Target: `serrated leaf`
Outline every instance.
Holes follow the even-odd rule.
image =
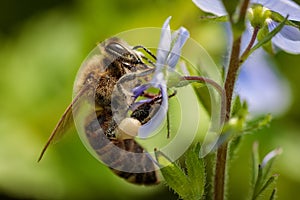
[[[245,127],[243,131],[244,133],[249,134],[250,134],[265,127],[269,126],[270,123],[272,119],[272,115],[271,114],[267,114],[267,115],[256,118],[254,120],[248,121],[246,122]]]
[[[239,95],[237,95],[234,100],[232,106],[231,112],[231,116],[236,116],[239,110],[242,109],[242,103]]]
[[[232,118],[239,118],[241,120],[245,121],[246,118],[249,112],[248,111],[248,105],[246,101],[244,101],[242,102],[239,97],[238,95],[234,101],[233,108],[232,106],[233,111],[232,109],[232,115],[231,113]]]
[[[162,168],[160,170],[168,186],[172,189],[180,196],[184,199],[184,198],[190,194],[191,194],[191,191],[189,185],[190,183],[186,175],[182,170],[180,166],[176,163],[172,163],[172,161],[165,155],[161,152],[159,151],[155,151],[155,154],[157,161]]]
[[[203,158],[205,173],[206,177],[205,178],[205,185],[204,189],[203,200],[213,200],[213,184],[214,178],[213,180],[214,175],[215,163],[215,153],[212,153],[207,155]]]
[[[191,182],[190,187],[192,191],[192,196],[196,199],[200,199],[203,194],[204,190],[205,180],[204,167],[203,160],[199,158],[198,154],[200,149],[196,147],[189,150],[187,152],[185,156],[185,160],[187,171],[188,176],[190,181]]]
[[[277,27],[270,32],[260,41],[252,48],[251,49],[249,54],[253,53],[254,51],[262,46],[268,42],[283,28],[287,21],[288,15]]]

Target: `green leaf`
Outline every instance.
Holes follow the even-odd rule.
[[[273,189],[273,190],[269,199],[270,200],[274,200],[275,198],[276,193],[276,189]]]
[[[258,194],[261,188],[262,182],[262,176],[263,174],[261,166],[259,164],[258,169],[258,173],[256,179],[255,185],[254,187],[254,191],[252,197],[253,200],[257,198],[258,196]],[[255,168],[257,168],[256,166]]]
[[[253,144],[252,151],[252,171],[251,184],[251,188],[250,192],[251,196],[251,199],[254,199],[254,195],[256,194],[257,186],[258,188],[259,172],[261,177],[262,172],[259,163],[259,155],[258,146],[258,142],[254,142]]]
[[[254,189],[256,181],[257,181],[258,173],[258,168],[260,160],[259,155],[259,149],[258,151],[259,146],[258,142],[254,142],[252,150],[252,177],[251,184],[253,188]],[[253,192],[254,194],[254,191]]]
[[[228,15],[232,17],[237,9],[238,6],[240,2],[240,0],[222,0],[222,2],[224,6],[226,11],[227,11]]]
[[[213,151],[217,149],[223,144],[226,142],[233,140],[238,137],[242,135],[243,131],[243,127],[245,122],[245,118],[243,117],[232,117],[223,127],[223,129],[221,135],[217,138],[217,142],[216,143],[212,143],[213,147]]]
[[[267,25],[264,25],[266,26],[262,26],[264,27],[260,29],[257,36],[257,40],[260,41],[264,39],[262,38],[264,38],[269,34],[269,30]],[[264,50],[271,54],[275,54],[274,53],[272,46],[271,40],[267,42],[263,45]]]
[[[277,27],[270,32],[263,38],[250,50],[250,54],[254,52],[254,51],[262,46],[268,42],[283,28],[287,21],[288,15]]]
[[[205,178],[205,185],[204,189],[203,200],[213,200],[213,186],[214,178],[215,160],[216,154],[214,153],[212,153],[207,155],[203,158],[205,173],[206,177]]]
[[[251,199],[256,199],[263,194],[266,190],[271,188],[271,186],[275,184],[272,183],[276,183],[278,175],[273,175],[269,177],[270,171],[271,173],[271,168],[273,164],[274,158],[275,158],[281,153],[281,149],[279,148],[276,149],[268,153],[264,158],[262,162],[262,163],[257,165],[259,159],[258,150],[258,143],[254,143],[253,148],[253,163],[252,182],[252,186],[251,195],[252,193]],[[272,194],[271,197],[273,198],[275,194]],[[257,171],[257,167],[258,165],[258,169]]]
[[[179,196],[184,197],[191,192],[189,187],[185,187],[189,185],[189,181],[185,174],[177,163],[172,163],[170,159],[160,151],[155,151],[155,155],[157,160],[159,164],[162,168],[160,170],[168,186],[176,192]]]
[[[263,192],[271,187],[273,183],[276,183],[278,175],[274,175],[270,177],[265,183],[260,190],[257,195],[257,197],[263,193]]]
[[[191,182],[190,187],[192,191],[192,197],[196,199],[200,199],[204,192],[205,178],[204,165],[203,160],[199,158],[198,153],[199,155],[200,148],[197,148],[198,144],[195,148],[192,148],[188,150],[185,156],[185,162],[187,170],[187,172],[190,182]]]
[[[234,100],[232,106],[231,112],[231,116],[236,116],[240,109],[241,111],[242,107],[242,103],[239,95],[237,95]]]
[[[232,116],[229,121],[224,124],[221,135],[218,137],[217,142],[213,144],[213,150],[215,150],[220,146],[226,142],[229,141],[234,140],[242,135],[244,130],[246,118],[248,114],[248,106],[246,102],[245,101],[242,103],[239,98],[238,96],[234,101],[232,111]],[[229,155],[233,155],[234,153],[234,145],[238,146],[239,141],[238,140],[234,141],[237,142],[236,144],[232,143],[233,146]]]
[[[267,115],[256,118],[254,120],[248,121],[246,122],[243,132],[247,134],[250,134],[256,131],[266,127],[269,126],[272,119],[272,115],[271,114],[267,114]]]
[[[222,135],[230,135],[229,139],[230,138],[232,138],[232,136],[237,136],[241,134],[244,130],[246,118],[248,114],[248,107],[245,101],[241,106],[237,105],[239,108],[238,110],[234,110],[234,115],[232,115],[231,119],[225,124],[222,131]]]
[[[237,117],[237,118],[245,120],[249,112],[248,111],[248,105],[246,101],[243,101],[243,103],[238,95],[234,100],[232,108],[232,110],[231,114],[232,118]]]
[[[275,21],[280,23],[284,21],[285,19],[282,15],[277,12],[273,11],[271,11],[271,19]],[[300,26],[293,22],[289,20],[287,20],[285,24],[291,26],[295,27],[299,29],[300,29]]]
[[[240,135],[236,137],[231,140],[229,144],[229,156],[228,160],[230,160],[234,159],[238,149],[242,140],[243,136],[244,135]]]
[[[203,160],[199,158],[198,154],[200,150],[198,145],[194,148],[190,148],[185,155],[185,162],[186,166],[187,174],[181,168],[178,163],[172,163],[170,159],[160,151],[155,151],[155,155],[158,162],[161,168],[161,172],[165,180],[167,185],[179,195],[183,199],[199,200],[203,196],[205,183],[205,173]]]
[[[219,16],[205,15],[206,16],[201,16],[201,20],[206,21],[221,22],[226,22],[228,21],[228,17],[226,16]]]
[[[268,153],[264,158],[262,162],[263,174],[263,179],[265,179],[270,175],[271,171],[275,158],[279,156],[282,152],[282,149],[280,148],[278,148]]]

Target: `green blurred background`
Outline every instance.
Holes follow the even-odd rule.
[[[60,116],[71,100],[74,77],[81,63],[96,43],[122,31],[140,27],[160,27],[168,16],[173,16],[171,26],[175,29],[182,25],[188,28],[193,38],[203,45],[215,60],[220,63],[226,42],[218,39],[224,38],[223,31],[216,23],[200,21],[201,12],[191,1],[181,0],[150,0],[146,1],[130,0],[87,0],[46,0],[42,1],[32,0],[23,1],[19,0],[3,0],[0,5],[0,109],[0,199],[137,199],[177,199],[176,195],[162,184],[154,187],[132,186],[111,173],[109,169],[101,164],[87,152],[75,131],[68,135],[59,143],[49,149],[41,163],[36,162],[41,149]],[[230,167],[229,190],[229,199],[239,199],[246,196],[250,171],[250,161],[252,141],[259,140],[262,156],[275,147],[281,146],[284,151],[277,161],[274,170],[279,174],[278,191],[278,199],[294,199],[300,195],[300,113],[300,94],[299,90],[300,56],[279,53],[275,57],[280,72],[289,81],[292,91],[292,104],[284,114],[275,118],[270,127],[248,136],[243,142],[238,156]]]

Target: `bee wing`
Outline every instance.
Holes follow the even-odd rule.
[[[78,108],[78,107],[80,104],[81,97],[86,93],[89,88],[87,84],[85,87],[83,87],[75,97],[71,103],[66,109],[62,116],[56,125],[54,129],[48,139],[38,159],[38,163],[41,160],[45,152],[49,146],[51,144],[61,139],[64,134],[74,125],[73,114],[74,113],[76,113],[76,111]]]

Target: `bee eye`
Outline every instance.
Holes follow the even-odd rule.
[[[120,56],[121,56],[125,55],[129,53],[128,50],[118,43],[111,43],[106,46],[106,50],[113,54]]]

